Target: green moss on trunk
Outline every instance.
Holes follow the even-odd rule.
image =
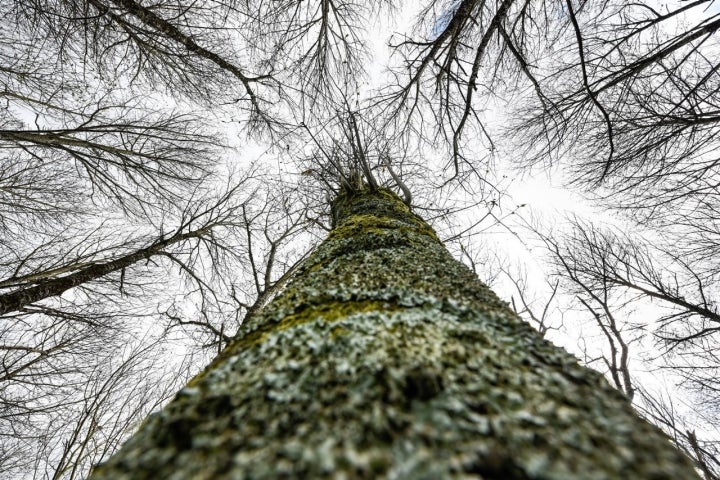
[[[241,335],[161,412],[151,417],[114,457],[94,471],[94,479],[339,478],[623,479],[627,478],[678,479],[698,478],[685,457],[673,448],[662,433],[637,417],[628,402],[597,373],[579,366],[575,358],[547,342],[523,322],[464,266],[451,258],[432,230],[393,194],[385,190],[340,196],[333,205],[334,230],[308,259],[286,291],[244,325]]]

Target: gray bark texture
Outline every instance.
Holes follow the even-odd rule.
[[[611,387],[598,372],[579,366],[575,358],[547,341],[519,318],[464,266],[450,256],[432,229],[392,193],[382,190],[342,194],[333,205],[335,225],[329,236],[306,261],[285,291],[247,321],[238,337],[162,411],[151,416],[113,458],[94,470],[92,479],[175,479],[376,478],[411,479],[477,478],[489,480],[538,479],[699,479],[687,458],[659,430],[638,417],[625,397]]]

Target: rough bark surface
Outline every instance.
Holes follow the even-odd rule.
[[[190,382],[163,411],[150,417],[115,456],[94,471],[93,479],[268,479],[294,477],[433,479],[446,478],[519,479],[684,479],[699,478],[688,461],[659,430],[637,417],[627,400],[594,371],[579,366],[575,358],[541,338],[445,249],[431,228],[394,195],[382,190],[338,197],[334,205],[335,228],[324,243],[309,257],[285,292],[246,322],[242,332],[205,371]]]

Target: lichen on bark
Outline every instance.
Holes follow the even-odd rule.
[[[377,478],[592,479],[643,478],[661,480],[698,478],[690,463],[659,430],[637,417],[627,400],[594,371],[579,366],[575,358],[540,337],[444,248],[434,231],[390,191],[378,190],[342,194],[333,204],[334,230],[301,267],[292,283],[270,304],[247,321],[238,337],[162,411],[150,417],[120,451],[92,473],[94,479],[267,479],[285,477]]]

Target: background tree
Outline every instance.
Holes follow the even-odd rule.
[[[3,4],[4,25],[2,43],[9,54],[3,69],[4,105],[0,142],[3,154],[2,191],[3,259],[0,293],[2,309],[2,383],[3,427],[2,470],[11,476],[30,471],[55,478],[84,478],[90,465],[111,452],[142,418],[185,381],[187,374],[220,349],[236,330],[245,311],[263,303],[293,261],[284,249],[287,241],[303,227],[302,205],[265,232],[266,238],[252,246],[254,268],[263,270],[262,293],[247,296],[242,278],[226,273],[247,264],[240,252],[243,235],[257,224],[239,220],[239,212],[252,208],[275,211],[274,220],[282,215],[272,201],[265,205],[249,202],[263,187],[254,171],[227,176],[224,164],[209,161],[224,149],[220,135],[210,133],[207,123],[179,102],[170,102],[170,109],[161,106],[166,99],[145,93],[154,68],[164,65],[142,59],[149,50],[138,50],[133,74],[122,70],[126,62],[111,51],[122,44],[101,44],[111,37],[93,34],[97,43],[85,36],[98,19],[91,4],[54,2]],[[166,358],[172,351],[186,352],[177,362]],[[264,258],[264,245],[270,242],[274,253]],[[293,198],[285,188],[284,202]],[[267,227],[273,216],[263,214]],[[175,79],[172,69],[162,72]],[[137,39],[131,30],[126,40]],[[267,192],[266,200],[279,193]]]
[[[650,392],[636,375],[643,366],[633,366],[634,362],[650,363],[652,368],[663,370],[694,396],[692,413],[696,425],[704,424],[704,432],[711,432],[717,428],[718,403],[715,378],[718,370],[717,358],[714,353],[717,333],[713,295],[715,286],[692,269],[690,261],[683,261],[673,253],[660,250],[636,235],[630,235],[572,219],[571,230],[562,235],[542,236],[550,255],[553,273],[567,291],[576,298],[578,307],[585,309],[604,337],[607,349],[593,349],[586,360],[590,365],[599,360],[617,388],[631,399],[639,392],[638,408],[667,431],[680,447],[692,458],[708,479],[717,478],[718,441],[712,436],[705,438],[684,425],[683,414],[673,407],[673,399],[660,392]],[[650,339],[657,348],[654,358],[644,360],[632,355],[633,345]]]

